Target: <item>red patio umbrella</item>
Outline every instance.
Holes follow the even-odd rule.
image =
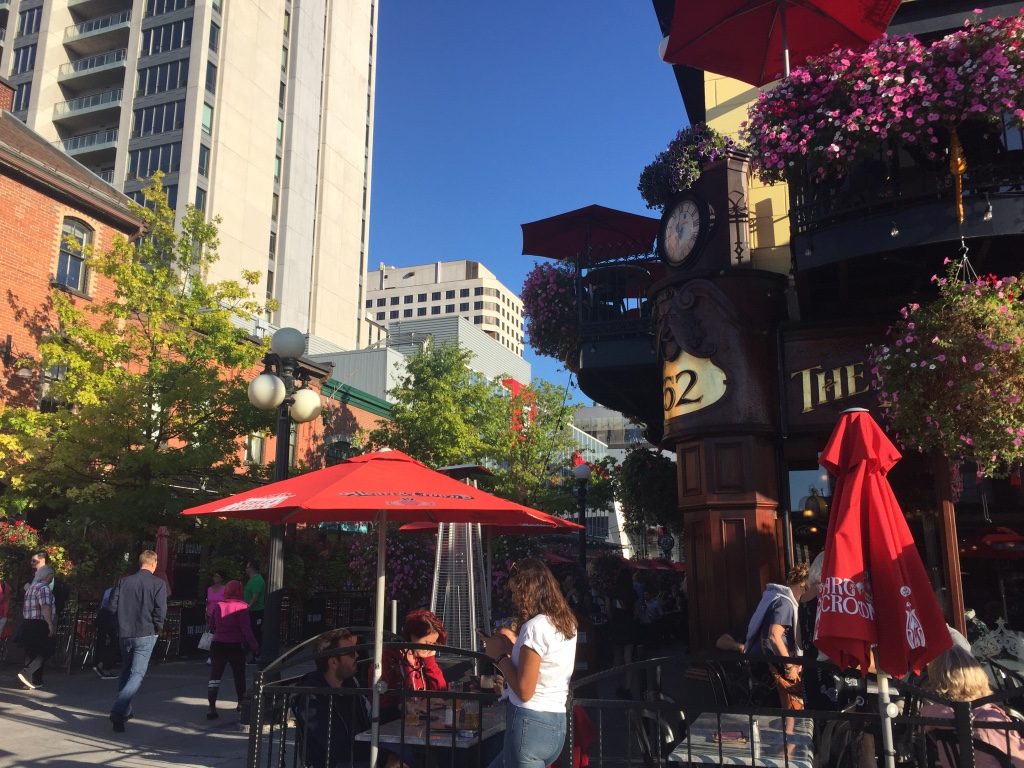
[[[633,255],[651,253],[660,225],[659,219],[595,205],[590,206],[521,225],[523,236],[523,254],[562,260],[578,259],[581,266]]]
[[[887,767],[895,764],[890,716],[887,673],[902,677],[909,669],[919,671],[953,643],[914,541],[886,475],[902,456],[865,409],[854,408],[843,412],[819,462],[836,477],[823,564],[814,644],[840,667],[858,666],[863,675],[867,673],[871,648],[875,645],[884,754]]]
[[[676,0],[672,24],[664,56],[666,62],[694,67],[760,86],[789,74],[789,60],[801,62],[810,56],[826,53],[834,46],[860,48],[882,35],[902,0],[714,0]]]
[[[385,592],[384,572],[386,523],[423,521],[468,523],[519,524],[543,520],[543,513],[492,495],[440,473],[399,451],[382,451],[354,457],[336,465],[184,510],[184,515],[211,515],[276,523],[358,522],[373,521],[378,524],[378,547],[374,652],[374,683],[380,678],[381,670]],[[374,684],[371,735],[373,763],[378,742],[379,692]]]
[[[886,476],[902,456],[865,409],[852,409],[842,415],[822,455],[821,464],[837,477],[826,541],[815,640],[817,647],[842,667],[855,666],[866,672],[871,645],[877,645],[877,667],[900,677],[911,669],[918,671],[952,644],[946,624],[911,533]]]
[[[572,531],[577,531],[582,528],[578,523],[537,510],[531,510],[531,520],[518,524],[491,523],[481,522],[482,527],[489,533],[495,535],[508,535],[531,534],[535,535],[554,534]],[[399,532],[424,532],[437,533],[437,523],[428,521],[406,523],[399,528]]]

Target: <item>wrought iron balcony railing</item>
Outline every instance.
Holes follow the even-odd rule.
[[[54,107],[54,120],[78,112],[104,106],[115,106],[121,102],[123,94],[123,89],[119,88],[113,90],[81,97],[58,103]]]
[[[63,79],[73,75],[81,74],[125,61],[127,57],[127,49],[120,49],[80,59],[62,64],[58,70],[58,78]]]
[[[125,27],[130,23],[131,15],[131,10],[124,10],[104,17],[88,20],[78,24],[70,25],[65,29],[64,42],[68,42],[104,30]]]

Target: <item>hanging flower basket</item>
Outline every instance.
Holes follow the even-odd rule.
[[[564,362],[572,370],[577,369],[578,341],[578,310],[575,286],[575,277],[572,265],[564,262],[539,263],[526,275],[522,290],[522,297],[528,342],[537,354],[555,358]]]
[[[753,171],[765,182],[840,179],[859,158],[884,152],[893,155],[893,144],[904,144],[925,161],[942,162],[958,127],[969,120],[1001,123],[1006,114],[1018,125],[1024,122],[1024,15],[977,22],[969,18],[962,29],[927,46],[912,36],[883,37],[860,52],[840,48],[823,57],[813,57],[773,88],[760,94],[741,129],[741,137],[750,145]]]
[[[703,123],[698,123],[679,132],[663,152],[659,153],[653,162],[644,168],[640,177],[638,189],[648,208],[661,210],[679,193],[692,187],[707,165],[722,157],[727,149],[735,146],[734,142]]]
[[[939,450],[952,462],[976,462],[979,474],[991,477],[1005,475],[1015,464],[1024,461],[1024,306],[1021,277],[975,276],[966,260],[951,267],[946,277],[932,276],[940,295],[935,301],[922,305],[911,303],[900,311],[901,319],[889,329],[887,342],[871,349],[872,384],[891,434],[906,449],[925,451]]]

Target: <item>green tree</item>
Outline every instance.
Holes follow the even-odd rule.
[[[393,404],[391,420],[380,425],[367,436],[367,448],[375,450],[388,446],[405,452],[433,467],[472,463],[487,466],[495,476],[480,482],[499,496],[554,513],[570,514],[575,508],[571,484],[564,481],[569,472],[574,445],[570,427],[575,406],[568,403],[566,391],[540,379],[512,394],[497,381],[488,381],[468,368],[473,354],[453,344],[430,345],[407,358],[405,373],[388,395]]]
[[[31,408],[7,408],[0,412],[0,434],[7,436],[0,446],[0,479],[10,487],[0,503],[12,510],[24,505],[51,510],[50,529],[62,532],[76,562],[94,562],[148,538],[157,524],[193,525],[177,516],[180,509],[204,497],[195,495],[201,488],[222,491],[235,480],[240,463],[239,438],[268,426],[268,418],[249,405],[246,392],[250,371],[264,352],[240,326],[265,310],[252,296],[260,273],[244,272],[241,281],[207,282],[208,269],[217,259],[217,219],[210,221],[191,205],[177,227],[158,175],[144,192],[148,206],[134,206],[135,213],[145,222],[146,234],[134,243],[119,236],[108,252],[85,251],[86,268],[113,282],[114,297],[76,304],[61,290],[52,291],[53,325],[40,339],[36,373],[59,371],[61,376],[50,384],[47,397],[56,407],[46,414]]]
[[[468,368],[473,354],[454,343],[431,344],[406,358],[405,370],[396,387],[387,392],[392,403],[391,420],[382,423],[368,435],[368,449],[377,450],[386,447],[400,450],[433,467],[470,463],[482,463],[488,459],[504,412],[500,386],[488,380]]]
[[[566,389],[539,379],[504,400],[502,427],[493,446],[491,458],[495,474],[494,489],[500,496],[554,513],[569,514],[574,507],[570,487],[563,481],[570,467],[574,444],[571,431],[572,416],[577,406],[568,403]]]

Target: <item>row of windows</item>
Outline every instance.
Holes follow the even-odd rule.
[[[17,34],[19,36],[37,34],[39,30],[42,16],[42,6],[37,7],[19,12],[19,24]]]
[[[147,0],[146,11],[146,17],[152,17],[194,6],[194,0]]]
[[[14,49],[14,58],[12,70],[12,75],[16,75],[31,71],[34,68],[37,48],[37,44],[34,43],[29,45]]]
[[[134,110],[133,136],[141,137],[183,129],[185,110],[185,100],[164,103]]]
[[[162,187],[166,195],[169,207],[173,209],[176,208],[178,184],[166,184]],[[146,200],[142,190],[129,193],[125,193],[130,197],[138,204],[146,207],[153,208],[154,204]]]
[[[393,306],[400,303],[411,304],[414,300],[414,294],[409,294],[402,296],[393,296],[386,298],[376,298],[376,307],[382,307],[389,303]],[[497,289],[477,287],[473,290],[473,296],[501,296]],[[427,302],[428,293],[420,293],[415,295],[415,302]],[[440,301],[442,292],[437,291],[430,293],[430,301]],[[448,290],[444,292],[444,299],[455,299],[456,290]],[[460,298],[469,297],[471,289],[463,288],[458,291]],[[498,305],[489,301],[484,308],[499,311]],[[374,299],[366,299],[366,308],[371,308],[374,304]],[[477,308],[481,308],[481,302],[476,302]]]
[[[144,56],[177,49],[191,45],[193,19],[186,18],[163,25],[143,30],[142,50],[140,55]]]
[[[188,59],[180,59],[145,68],[138,70],[138,82],[136,92],[136,96],[146,96],[186,87],[188,82]]]
[[[378,321],[383,321],[387,319],[393,320],[403,318],[413,318],[414,309],[405,309],[403,310],[392,310],[388,312],[380,311],[376,312],[375,319]],[[514,329],[509,328],[503,324],[499,323],[492,318],[486,317],[482,315],[474,315],[472,322],[477,325],[490,324],[498,324],[507,332],[511,333]],[[422,317],[427,315],[427,307],[420,307],[415,310],[416,317]],[[440,307],[430,307],[430,315],[440,315]],[[446,313],[454,314],[454,305],[449,305],[445,307]],[[460,312],[468,311],[468,304],[464,304],[460,305]]]
[[[128,170],[129,178],[149,178],[157,169],[166,173],[173,173],[178,171],[180,167],[181,142],[166,144],[134,150],[129,153],[129,165]]]

